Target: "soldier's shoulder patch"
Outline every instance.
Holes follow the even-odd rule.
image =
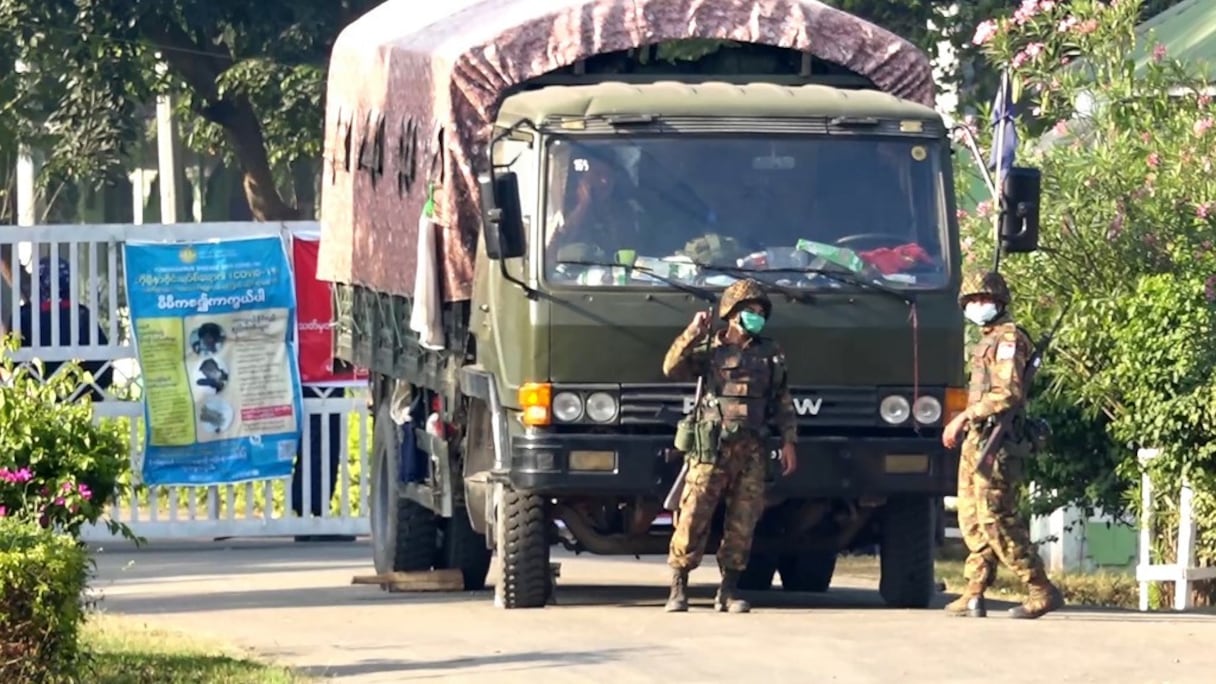
[[[1016,358],[1017,348],[1017,344],[1016,340],[1002,340],[997,347],[995,356],[997,360],[1010,360]]]

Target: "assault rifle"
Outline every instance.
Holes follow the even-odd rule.
[[[1012,428],[1012,422],[1018,409],[1029,402],[1030,390],[1047,348],[1057,333],[1071,305],[1070,301],[1061,311],[1052,328],[1036,344],[1028,360],[1022,376],[1023,398],[1002,414],[998,422],[985,441],[977,462],[977,471],[986,475],[991,473],[992,457]]]
[[[684,457],[681,468],[671,488],[665,498],[663,504],[663,509],[673,512],[677,510],[681,499],[688,470],[688,459]],[[704,377],[698,378],[693,407],[694,414],[700,410],[700,404],[702,397],[704,382]]]
[[[682,466],[663,502],[664,509],[674,513],[677,511],[684,487],[685,480],[689,469],[688,462],[683,453],[678,454],[683,460]],[[716,300],[712,295],[707,299],[708,303],[706,311],[707,318],[709,325],[703,340],[711,340],[716,329],[714,312]],[[701,404],[705,383],[705,373],[701,373],[698,377],[693,406],[692,415],[698,414],[701,410]],[[666,411],[666,407],[662,407],[659,412],[661,418]],[[681,416],[675,422],[678,427]],[[675,450],[669,448],[669,452]],[[700,344],[702,339],[696,343]]]

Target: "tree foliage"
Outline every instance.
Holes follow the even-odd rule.
[[[255,219],[284,219],[298,216],[284,192],[294,162],[320,159],[326,66],[332,45],[341,29],[383,0],[263,0],[257,3],[211,0],[0,0],[0,29],[7,38],[0,46],[0,142],[21,138],[47,152],[46,175],[102,182],[124,173],[136,144],[146,137],[146,121],[156,93],[178,93],[185,141],[195,150],[219,154],[242,168],[246,195]],[[1018,0],[827,0],[832,4],[894,31],[932,53],[940,39],[948,39],[959,52],[960,74],[944,73],[942,78],[963,80],[961,97],[965,103],[989,97],[994,81],[970,42],[976,26],[995,11],[1014,6]],[[936,11],[957,5],[957,13],[941,21],[938,32],[927,28]],[[1153,0],[1151,9],[1167,6],[1179,0]],[[158,74],[158,61],[168,68]]]
[[[125,168],[134,145],[145,135],[146,107],[157,93],[174,92],[181,94],[187,142],[198,150],[220,153],[239,163],[244,175],[244,188],[256,219],[290,219],[297,213],[281,196],[275,174],[282,177],[291,161],[320,157],[325,67],[337,33],[379,0],[269,0],[251,3],[185,0],[0,0],[0,29],[9,39],[0,54],[7,64],[23,63],[24,71],[10,70],[0,81],[0,90],[13,92],[4,113],[18,124],[20,136],[47,151],[48,172],[95,180],[112,178]]]
[[[1210,170],[1216,159],[1216,117],[1206,81],[1194,66],[1172,61],[1164,45],[1147,43],[1136,33],[1142,2],[1079,0],[1066,4],[1040,0],[1025,3],[1015,15],[983,25],[977,37],[993,64],[1010,66],[1021,93],[1021,106],[1054,123],[1043,141],[1024,138],[1019,159],[1044,170],[1044,249],[1037,254],[1007,259],[1003,267],[1015,288],[1022,314],[1041,329],[1065,301],[1074,302],[1051,359],[1051,385],[1042,407],[1060,417],[1070,413],[1092,432],[1087,445],[1073,433],[1075,451],[1056,455],[1087,464],[1058,469],[1057,475],[1108,482],[1113,490],[1136,489],[1141,471],[1133,450],[1152,447],[1162,452],[1150,468],[1172,500],[1184,476],[1196,485],[1203,509],[1213,511],[1216,487],[1216,293],[1216,253],[1212,237],[1216,222],[1216,180]],[[991,216],[966,217],[974,259],[992,249]],[[1216,535],[1208,534],[1202,548],[1208,560],[1216,560]],[[1150,45],[1148,67],[1137,73],[1134,59]]]

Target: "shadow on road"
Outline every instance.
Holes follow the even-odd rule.
[[[108,596],[102,588],[100,609],[118,613],[159,615],[287,608],[356,607],[379,604],[433,604],[490,603],[492,599],[491,591],[459,593],[426,592],[412,593],[389,593],[375,587],[357,586],[336,587],[299,587],[222,591],[212,591],[196,594],[126,593]]]
[[[342,567],[370,566],[371,552],[368,542],[294,544],[290,542],[268,540],[256,542],[217,542],[161,543],[138,549],[128,544],[104,546],[91,550],[104,579],[120,582],[169,583],[188,581],[200,575],[250,575],[322,571]]]
[[[364,660],[348,664],[331,666],[307,665],[295,669],[306,676],[332,678],[418,671],[442,671],[431,674],[422,674],[402,679],[420,679],[459,676],[451,670],[461,670],[490,667],[495,675],[507,672],[570,666],[593,666],[638,656],[655,649],[647,648],[618,648],[568,652],[552,651],[530,651],[515,653],[497,653],[483,656],[463,657],[430,661],[424,660],[399,660],[377,659]],[[478,671],[477,676],[486,676],[492,672]]]

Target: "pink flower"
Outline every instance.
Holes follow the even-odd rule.
[[[1045,49],[1045,45],[1040,42],[1028,44],[1025,50],[1029,58],[1035,59],[1041,55]]]
[[[1151,142],[1152,138],[1150,132],[1143,132],[1140,136],[1141,141],[1146,144]]]
[[[976,215],[982,218],[987,217],[992,215],[993,208],[991,200],[985,200],[978,203],[976,209]]]
[[[87,501],[91,499],[92,493],[89,487],[84,484],[80,484],[77,489],[77,491],[81,498]]]
[[[7,509],[4,505],[0,505],[0,517],[6,517],[7,515]]]
[[[1025,64],[1030,58],[1025,49],[1017,53],[1013,58],[1011,63],[1014,68],[1019,68]]]
[[[1194,125],[1193,129],[1195,136],[1201,136],[1211,129],[1216,122],[1212,117],[1207,117],[1197,121]]]
[[[61,484],[61,491],[65,492],[69,492],[72,488],[72,484],[66,481]]]
[[[987,43],[998,33],[998,26],[996,21],[990,19],[982,22],[978,25],[972,41],[973,44],[979,46]]]
[[[1212,203],[1203,203],[1198,205],[1197,203],[1195,211],[1196,215],[1199,219],[1206,220],[1212,215],[1213,205]]]
[[[1158,43],[1153,47],[1152,57],[1155,62],[1160,62],[1165,59],[1167,50],[1166,45]]]
[[[1199,96],[1197,102],[1198,106],[1203,107],[1207,107],[1211,102],[1211,96],[1205,93]]]
[[[27,466],[15,471],[5,468],[0,468],[0,481],[12,484],[23,484],[33,480],[33,474]]]
[[[969,215],[967,211],[963,209],[956,209],[956,216],[957,220],[962,221],[967,219]]]
[[[1054,0],[1023,0],[1022,4],[1012,17],[1019,26],[1024,24],[1038,14],[1042,12],[1048,11],[1054,7]]]
[[[1160,158],[1158,154],[1154,152],[1148,155],[1147,159],[1147,163],[1150,167],[1155,169],[1160,167]]]
[[[1067,121],[1063,120],[1059,120],[1053,127],[1053,131],[1058,135],[1062,136],[1068,134],[1068,128]]]
[[[1072,30],[1080,22],[1075,16],[1069,15],[1058,23],[1057,27],[1057,31],[1063,33]]]
[[[1097,19],[1090,19],[1076,24],[1073,30],[1082,35],[1091,34],[1097,30],[1099,25]]]
[[[65,503],[65,499],[62,497],[57,497],[54,501],[55,505],[59,506],[63,506]]]

